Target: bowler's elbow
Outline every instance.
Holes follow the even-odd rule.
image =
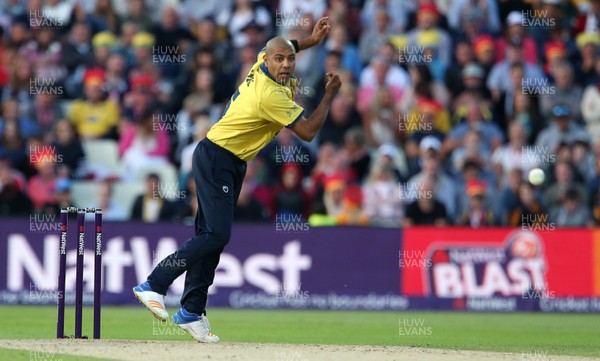
[[[302,140],[306,142],[311,142],[315,137],[317,133],[316,131],[312,131],[308,126],[308,121],[306,118],[302,117],[299,121],[289,128],[291,130]]]

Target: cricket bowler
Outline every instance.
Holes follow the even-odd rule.
[[[278,36],[269,40],[245,79],[233,94],[221,118],[210,130],[194,151],[192,172],[196,186],[196,194],[199,206],[195,220],[195,236],[188,240],[174,253],[168,256],[156,266],[145,282],[132,289],[136,297],[159,320],[166,321],[169,316],[164,303],[164,296],[172,282],[186,271],[185,286],[181,299],[181,307],[171,319],[199,342],[219,342],[219,337],[211,332],[206,312],[208,289],[213,282],[220,255],[230,240],[234,211],[246,171],[246,164],[277,135],[283,127],[289,128],[302,140],[311,141],[322,127],[333,99],[339,90],[341,83],[338,74],[326,73],[325,96],[311,116],[305,117],[305,110],[294,101],[297,81],[293,76],[297,52],[320,44],[330,30],[329,19],[325,17],[317,20],[310,37],[298,40],[288,40]]]

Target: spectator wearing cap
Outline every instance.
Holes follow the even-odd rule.
[[[600,48],[600,33],[590,33],[586,32],[578,35],[576,39],[576,43],[581,60],[575,68],[576,70],[576,74],[577,84],[580,84],[583,88],[596,84],[600,81],[600,77],[596,71],[596,64],[598,57],[598,51]],[[600,8],[600,1],[598,1],[599,6]]]
[[[497,224],[494,213],[490,206],[486,201],[487,191],[487,186],[484,182],[476,180],[470,180],[466,186],[466,194],[468,198],[468,203],[467,207],[460,216],[457,222],[458,225],[466,226],[472,228],[476,228],[488,226],[493,226]]]
[[[526,27],[523,25],[526,21],[522,11],[511,11],[506,18],[506,26],[504,35],[497,40],[495,46],[496,62],[500,62],[505,60],[507,55],[507,47],[511,44],[517,44],[521,47],[523,54],[523,61],[534,65],[538,63],[538,56],[537,47],[534,39],[526,34]]]
[[[575,121],[580,123],[581,119],[581,106],[583,94],[583,90],[579,84],[574,83],[573,67],[568,61],[562,61],[554,65],[551,70],[551,75],[554,80],[553,89],[555,93],[550,96],[546,96],[540,97],[540,112],[543,117],[547,119],[552,116],[552,110],[555,105],[565,104],[569,107],[569,111]]]
[[[246,0],[234,0],[233,6],[226,8],[216,15],[216,21],[219,26],[226,29],[232,40],[234,48],[238,49],[246,45],[248,40],[246,35],[242,30],[247,24],[253,21],[262,26],[268,28],[267,32],[270,34],[270,30],[272,25],[272,19],[268,10],[257,2]]]
[[[501,25],[499,15],[498,5],[496,1],[492,0],[487,0],[479,1],[474,3],[468,0],[454,0],[451,5],[448,12],[448,26],[457,33],[465,29],[461,27],[465,20],[464,17],[470,10],[473,16],[475,15],[481,17],[482,23],[485,24],[485,31],[491,33],[496,33],[500,31]]]
[[[489,35],[485,34],[477,37],[473,40],[474,61],[476,61],[480,67],[484,70],[484,79],[486,79],[495,63],[495,55],[496,49],[495,40]]]
[[[138,32],[133,36],[131,45],[134,64],[135,67],[140,68],[147,63],[152,63],[153,59],[153,48],[155,44],[155,36],[148,32]]]
[[[563,41],[559,40],[555,40],[546,43],[544,47],[544,53],[546,62],[544,68],[545,74],[552,75],[555,67],[559,64],[568,61],[567,56],[567,48]]]
[[[544,75],[542,69],[537,65],[524,62],[524,53],[521,44],[509,42],[506,49],[506,56],[504,60],[494,65],[487,79],[486,84],[492,95],[492,100],[495,102],[499,102],[503,93],[508,97],[514,90],[515,83],[514,85],[510,75],[511,67],[515,64],[522,64],[523,72],[522,78],[526,78],[531,80],[532,84],[536,82],[530,79],[543,79]]]
[[[482,97],[489,99],[491,95],[485,85],[485,80],[486,76],[485,69],[477,63],[473,62],[467,64],[462,70],[460,74],[462,78],[462,83],[466,91],[473,93],[481,94]]]
[[[484,120],[480,105],[475,101],[469,101],[466,105],[466,113],[463,121],[453,127],[444,141],[442,152],[445,154],[449,154],[458,147],[462,146],[464,142],[464,138],[468,131],[473,130],[477,131],[482,136],[482,147],[488,152],[492,152],[503,143],[503,134],[499,127],[494,123]]]
[[[448,213],[444,204],[437,199],[435,180],[426,178],[415,188],[410,189],[417,189],[417,192],[411,191],[408,193],[418,193],[418,196],[407,205],[405,215],[403,222],[403,227],[408,227],[418,225],[427,225],[440,227],[450,224],[448,217]]]
[[[450,62],[452,53],[451,46],[451,40],[448,34],[442,29],[438,27],[438,23],[440,16],[437,6],[432,3],[422,3],[417,10],[416,28],[412,30],[408,33],[408,42],[411,47],[419,47],[419,38],[421,38],[421,43],[427,46],[435,43],[437,51],[435,57],[441,64],[443,69],[446,69]],[[434,40],[433,41],[425,40],[425,38]]]
[[[561,142],[569,144],[575,139],[591,139],[584,128],[573,121],[570,113],[569,106],[565,104],[561,104],[559,105],[555,105],[552,109],[552,120],[539,134],[536,141],[536,146],[550,153],[554,153]]]
[[[108,138],[116,139],[116,129],[119,119],[119,109],[117,104],[110,100],[106,99],[103,89],[105,78],[104,71],[97,69],[89,69],[84,76],[84,94],[85,98],[76,100],[72,103],[69,115],[69,119],[74,125],[83,140],[89,139]]]
[[[398,102],[402,97],[405,92],[410,85],[410,78],[407,72],[403,69],[395,64],[391,64],[389,60],[379,56],[372,59],[369,65],[365,67],[360,76],[357,104],[357,109],[363,114],[372,111],[371,105],[378,88],[383,87],[387,87],[393,95],[394,102]]]
[[[542,198],[545,207],[549,209],[560,204],[560,202],[566,191],[573,188],[579,195],[579,200],[588,199],[588,192],[584,185],[579,182],[575,179],[575,174],[572,163],[568,161],[558,160],[554,168],[554,175],[555,181],[550,183],[545,190]]]
[[[584,203],[578,190],[573,188],[568,188],[562,196],[560,203],[550,208],[548,214],[549,221],[556,225],[558,227],[584,227],[592,225],[591,215],[589,207]]]
[[[130,75],[129,84],[130,91],[124,95],[123,102],[123,119],[129,122],[135,122],[139,120],[142,115],[147,109],[154,108],[158,108],[156,98],[157,94],[156,89],[156,83],[154,78],[148,74],[140,72],[134,72]]]

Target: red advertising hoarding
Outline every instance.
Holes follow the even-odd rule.
[[[476,230],[465,228],[430,228],[412,227],[404,230],[403,245],[399,257],[401,272],[401,293],[406,296],[447,298],[490,297],[531,297],[542,298],[595,297],[600,296],[600,243],[595,231],[588,229],[556,229],[549,231],[535,231],[523,229],[485,228]]]

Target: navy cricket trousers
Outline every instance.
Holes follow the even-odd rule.
[[[234,208],[238,198],[246,171],[246,162],[240,159],[227,150],[217,145],[206,138],[196,146],[193,156],[192,171],[196,187],[196,194],[199,205],[195,220],[195,236],[188,240],[174,253],[168,256],[157,265],[148,278],[151,288],[156,292],[164,295],[174,280],[186,271],[185,287],[181,300],[181,305],[189,312],[200,314],[205,313],[209,285],[213,283],[216,268],[225,245],[229,242],[233,220]]]

